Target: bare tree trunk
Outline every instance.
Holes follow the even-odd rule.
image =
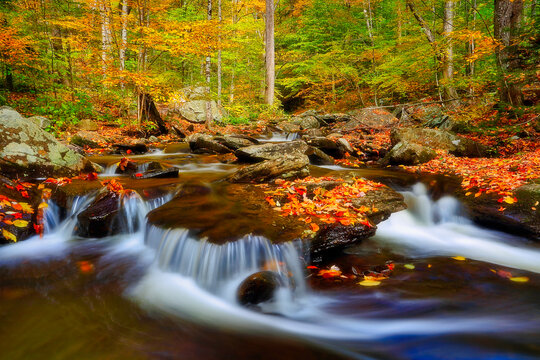
[[[266,76],[266,104],[273,105],[274,101],[275,83],[275,53],[274,30],[274,0],[266,0],[266,9],[265,42],[265,54]]]
[[[454,63],[453,42],[451,37],[454,27],[455,4],[454,0],[445,0],[444,15],[443,32],[445,40],[445,51],[443,61],[443,71],[442,71],[444,83],[444,91],[446,99],[452,99],[457,98],[457,93],[453,85]]]
[[[222,58],[221,41],[222,9],[221,4],[221,0],[218,0],[218,14],[219,26],[218,43],[218,47],[217,70],[217,95],[218,99],[217,102],[218,106],[221,106],[222,88]]]
[[[127,38],[128,16],[128,0],[122,0],[121,17],[122,24],[121,37],[121,44],[119,54],[120,66],[120,70],[123,71],[125,70],[125,61],[127,45]]]
[[[494,37],[501,42],[502,47],[496,50],[497,63],[499,70],[501,79],[500,90],[500,100],[515,105],[521,105],[523,101],[520,89],[517,82],[508,77],[508,71],[516,70],[519,66],[519,59],[516,53],[516,46],[515,42],[521,26],[521,19],[523,11],[523,0],[495,0],[494,21]]]
[[[208,55],[206,58],[206,64],[205,68],[207,88],[206,92],[207,97],[206,102],[206,126],[209,130],[212,125],[212,111],[210,95],[211,75],[211,57]],[[208,0],[207,5],[207,19],[212,21],[212,0]]]
[[[142,2],[138,2],[139,6],[138,11],[138,18],[139,26],[141,29],[145,26],[148,26],[148,20],[147,7],[146,0],[142,0]],[[142,126],[145,94],[141,89],[137,88],[137,119],[140,128]],[[137,60],[137,69],[140,73],[146,70],[146,65],[147,51],[146,47],[143,42],[143,44],[139,46],[139,52]]]
[[[236,63],[235,61],[232,65],[231,78],[230,86],[229,101],[231,104],[234,102],[235,80],[236,67]],[[237,4],[238,0],[232,0],[232,14],[231,18],[233,26],[236,23],[238,19],[237,16]],[[237,50],[236,53],[237,55]]]
[[[475,62],[474,57],[476,50],[476,45],[475,40],[472,36],[471,39],[467,42],[466,47],[467,54],[469,59],[466,65],[466,72],[469,77],[469,92],[472,96],[474,93],[474,88],[472,85],[472,81],[474,77],[475,73]],[[466,18],[467,28],[472,28],[473,32],[476,30],[477,0],[471,0],[470,6],[467,10],[467,16]],[[472,14],[472,20],[469,19]]]
[[[101,30],[102,52],[101,56],[102,60],[102,69],[103,77],[106,76],[109,63],[109,56],[112,40],[110,21],[109,7],[106,0],[100,0],[99,7],[100,16],[101,20]]]

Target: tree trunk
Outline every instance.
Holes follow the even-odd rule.
[[[444,83],[444,89],[445,99],[450,99],[457,98],[457,94],[453,84],[454,65],[453,42],[451,37],[454,27],[455,4],[454,0],[445,0],[444,13],[443,33],[445,40],[445,48],[443,60],[443,67],[442,71]]]
[[[120,66],[120,70],[123,71],[125,70],[125,61],[127,45],[127,38],[128,16],[128,0],[122,0],[121,15],[122,24],[121,37],[121,44],[119,54]]]
[[[266,76],[266,92],[265,96],[266,104],[273,105],[274,101],[275,83],[275,54],[274,31],[274,0],[266,0],[266,9],[265,42],[265,54]]]
[[[205,68],[207,88],[206,93],[206,115],[206,126],[209,130],[211,128],[213,119],[212,118],[212,112],[210,95],[211,75],[211,57],[207,55],[206,60],[206,64]],[[212,21],[212,0],[208,0],[207,7],[207,19]]]
[[[13,74],[10,66],[8,65],[6,65],[5,77],[5,81],[6,87],[8,90],[8,91],[12,92],[14,91],[14,87]]]
[[[160,134],[164,134],[168,133],[164,120],[162,119],[152,98],[149,94],[143,93],[139,93],[139,97],[138,101],[141,106],[142,111],[142,116],[145,120],[153,122],[157,125]]]
[[[222,11],[221,4],[221,0],[218,0],[218,14],[219,26],[218,43],[218,47],[217,70],[217,97],[218,97],[217,101],[218,107],[221,106],[222,88],[222,60],[221,39]]]
[[[523,101],[520,88],[517,81],[508,76],[508,72],[515,70],[519,67],[519,59],[517,53],[517,45],[515,44],[521,27],[521,19],[523,11],[523,0],[495,0],[494,21],[494,37],[501,42],[501,46],[496,51],[497,63],[501,79],[500,84],[500,97],[501,101],[515,105],[521,105]]]
[[[109,61],[109,56],[112,39],[111,32],[110,22],[109,11],[106,0],[101,0],[99,4],[99,9],[101,21],[101,32],[102,52],[101,56],[102,60],[102,69],[103,77],[106,77]]]

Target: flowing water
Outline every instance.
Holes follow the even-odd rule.
[[[215,157],[194,156],[183,152],[162,152],[143,157],[139,161],[158,161],[181,169],[180,179],[138,180],[120,178],[139,193],[121,201],[121,233],[99,239],[83,239],[76,236],[77,215],[89,205],[97,194],[90,188],[70,197],[67,213],[51,200],[46,215],[46,232],[44,236],[0,248],[0,358],[5,359],[267,359],[311,358],[318,359],[354,358],[364,359],[540,359],[540,303],[537,298],[540,287],[540,247],[525,239],[479,227],[469,220],[456,199],[446,195],[434,202],[424,184],[417,184],[403,192],[410,209],[394,214],[379,226],[377,235],[331,261],[345,272],[382,265],[391,260],[396,266],[392,276],[377,287],[362,287],[354,281],[324,281],[308,273],[305,244],[300,241],[276,244],[261,236],[247,235],[234,241],[218,244],[199,237],[197,232],[182,228],[163,229],[147,223],[145,214],[171,200],[178,184],[196,179],[208,184],[227,175],[235,166],[219,164]],[[280,287],[274,299],[256,309],[239,306],[236,297],[238,285],[249,275],[260,270],[272,270],[278,274]],[[359,176],[393,179],[402,175],[376,170],[357,170]],[[339,174],[342,168],[312,168],[314,174]],[[103,156],[101,163],[112,167],[119,158]],[[528,277],[528,282],[512,282],[507,274],[519,278]]]

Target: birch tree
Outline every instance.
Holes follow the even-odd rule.
[[[266,0],[266,4],[265,43],[265,56],[266,78],[266,92],[265,96],[266,104],[273,105],[274,101],[275,81],[275,52],[274,29],[274,0]]]

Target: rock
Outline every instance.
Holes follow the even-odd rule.
[[[320,129],[306,129],[302,134],[303,136],[314,137],[323,137],[324,135],[324,131]]]
[[[3,199],[0,208],[0,220],[1,226],[0,235],[0,245],[21,241],[25,240],[35,234],[33,225],[36,221],[36,211],[41,199],[41,194],[37,191],[35,187],[25,189],[26,193],[24,197],[16,188],[20,184],[0,175],[0,195]],[[15,208],[14,202],[19,204],[26,203],[34,210],[34,214]],[[20,220],[16,227],[13,222]]]
[[[340,113],[334,113],[336,114],[331,114],[319,115],[318,117],[323,123],[327,124],[331,124],[337,122],[346,122],[351,120],[353,116],[349,115]]]
[[[52,135],[44,131],[34,122],[24,118],[14,110],[9,108],[1,108],[0,113],[0,160],[0,171],[5,175],[16,177],[49,177],[72,176],[76,175],[83,170],[88,163],[86,159],[55,139]]]
[[[375,190],[366,192],[365,196],[351,199],[352,204],[357,208],[364,207],[370,209],[365,212],[365,214],[372,224],[378,224],[388,218],[392,213],[408,209],[403,196],[403,195],[386,186],[383,186]]]
[[[415,128],[394,128],[391,133],[391,141],[393,146],[400,142],[414,143],[426,146],[436,150],[445,150],[456,156],[475,157],[481,157],[486,155],[486,147],[483,145],[474,141],[457,135],[450,132],[435,129]]]
[[[127,154],[129,150],[130,154],[144,154],[148,152],[148,148],[146,144],[139,142],[140,143],[126,144],[114,144],[113,147],[114,147],[116,152],[118,153]]]
[[[400,142],[394,146],[382,160],[382,165],[416,165],[428,162],[437,156],[436,152],[430,148],[419,144],[404,142]]]
[[[120,203],[120,194],[110,191],[99,196],[90,204],[88,208],[83,211],[77,216],[78,220],[77,235],[86,238],[100,238],[119,233],[120,229],[119,223],[117,219],[119,213]]]
[[[87,131],[82,130],[76,133],[71,139],[70,143],[74,145],[82,147],[86,146],[92,148],[98,148],[104,146],[102,145],[108,142],[104,137],[95,132]]]
[[[160,141],[158,137],[157,139],[157,137],[152,135],[152,136],[149,137],[148,140],[150,143],[158,143]]]
[[[354,148],[351,145],[347,139],[343,138],[339,138],[336,140],[338,146],[343,152],[351,154],[354,154],[355,152]]]
[[[333,139],[329,137],[308,137],[304,138],[304,139],[308,145],[312,146],[321,150],[325,153],[335,158],[339,159],[343,158],[346,152],[347,152],[342,143],[338,142],[337,139]]]
[[[234,151],[244,147],[249,147],[247,146],[255,145],[259,143],[258,141],[252,138],[246,136],[234,135],[229,136],[225,135],[226,136],[218,136],[213,139],[221,144]]]
[[[285,132],[286,133],[297,133],[301,131],[301,129],[300,125],[288,122],[283,122],[279,124],[281,131]]]
[[[89,119],[82,119],[77,125],[78,128],[83,131],[97,131],[99,128],[97,123]]]
[[[178,112],[185,120],[196,123],[204,123],[206,120],[206,116],[207,100],[195,100],[182,103],[175,110],[175,112]],[[224,111],[222,108],[218,107],[217,103],[213,99],[210,103],[211,115],[212,121],[219,122],[222,120]]]
[[[399,121],[393,114],[386,110],[382,109],[362,109],[354,112],[351,119],[346,123],[340,127],[341,130],[346,131],[350,131],[356,129],[364,130],[388,128],[389,127],[396,126]]]
[[[45,129],[51,126],[51,122],[48,118],[41,116],[31,116],[33,117],[29,117],[28,120],[32,121],[37,124],[40,128]]]
[[[540,205],[535,205],[540,202],[540,184],[527,184],[516,189],[514,193],[518,201],[512,204],[504,203],[505,211],[499,211],[500,204],[497,200],[502,197],[498,195],[487,194],[479,197],[461,196],[461,200],[466,206],[472,219],[479,224],[530,238],[534,240],[540,240]],[[532,209],[534,206],[537,210]]]
[[[332,165],[335,163],[334,158],[333,158],[325,153],[321,150],[317,148],[310,146],[309,146],[307,151],[306,152],[311,164],[318,165]]]
[[[238,302],[242,305],[256,305],[273,299],[276,291],[280,285],[279,275],[271,271],[262,271],[251,275],[241,283],[237,291],[237,296]]]
[[[239,149],[235,153],[239,160],[249,162],[258,162],[266,160],[275,160],[281,158],[284,154],[295,155],[303,155],[307,151],[308,147],[304,141],[290,141],[292,142],[278,143],[269,143],[261,145],[254,145]]]
[[[156,170],[148,171],[144,173],[139,176],[133,175],[131,176],[137,179],[141,179],[160,178],[177,178],[179,175],[179,169],[175,168],[169,168],[171,169],[161,170]]]
[[[187,136],[185,132],[177,126],[176,125],[172,125],[171,128],[174,134],[178,136],[180,139],[184,139]]]
[[[232,150],[213,139],[211,135],[196,133],[187,137],[186,140],[189,144],[191,150],[195,153],[200,153],[221,154],[230,153]]]
[[[309,171],[308,167],[309,163],[309,158],[303,154],[294,154],[282,153],[279,158],[268,160],[251,165],[243,167],[227,178],[228,181],[235,183],[255,183],[266,182],[278,178],[289,179],[302,178],[309,175]]]
[[[124,174],[131,175],[137,173],[138,169],[137,165],[134,161],[128,160],[124,163],[120,162],[115,171],[115,174]],[[124,160],[126,159],[125,157]]]
[[[313,116],[300,116],[298,117],[293,117],[291,121],[292,124],[295,124],[299,126],[301,131],[302,130],[311,129],[316,129],[320,128],[321,125],[317,117]]]
[[[376,226],[368,227],[364,225],[344,226],[339,223],[335,223],[322,227],[310,244],[310,252],[312,261],[317,262],[321,261],[324,258],[332,256],[339,252],[345,247],[357,244],[363,240],[375,235],[376,230]]]

